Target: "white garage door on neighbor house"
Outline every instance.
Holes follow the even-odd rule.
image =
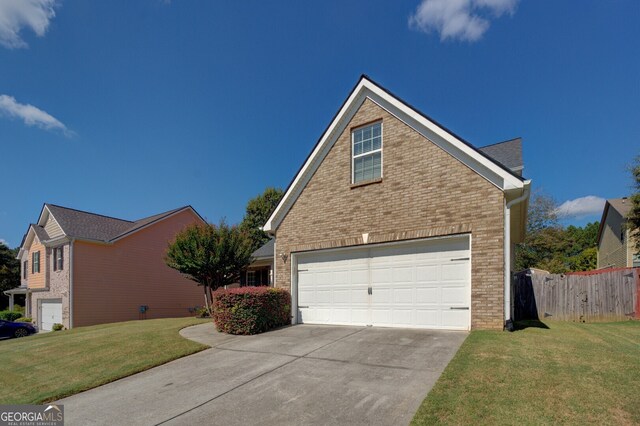
[[[59,299],[52,299],[48,300],[42,300],[40,307],[40,329],[48,331],[52,330],[53,324],[59,323],[60,325],[62,322],[62,301]]]
[[[465,235],[452,237],[394,243],[364,248],[325,250],[297,254],[297,288],[298,322],[317,324],[365,325],[392,327],[407,327],[462,330],[470,329],[470,302],[471,298],[470,261],[470,237]]]

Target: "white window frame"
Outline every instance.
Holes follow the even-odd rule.
[[[371,180],[382,179],[384,174],[384,155],[383,151],[384,143],[384,135],[383,123],[380,119],[380,121],[376,121],[360,126],[351,129],[351,184],[356,184],[370,182]],[[380,139],[381,143],[379,149],[369,151],[356,155],[355,156],[354,149],[354,136],[355,132],[364,128],[369,127],[376,125],[376,124],[380,124]],[[380,168],[380,176],[370,180],[363,180],[355,183],[355,159],[365,156],[371,155],[376,153],[380,152],[381,159]]]
[[[60,271],[64,270],[64,257],[63,246],[58,246],[60,247],[55,247],[53,250],[53,270],[56,271]],[[60,265],[58,265],[58,260],[60,260]],[[60,255],[58,258],[58,254]]]

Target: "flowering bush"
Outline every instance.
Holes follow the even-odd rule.
[[[256,334],[291,323],[291,296],[286,290],[269,287],[244,287],[230,290],[219,289],[214,293],[213,312],[214,323],[219,331],[231,334]]]

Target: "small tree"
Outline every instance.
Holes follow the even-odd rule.
[[[630,168],[633,180],[633,193],[630,198],[632,204],[631,209],[628,215],[628,219],[627,223],[629,228],[630,234],[636,235],[635,244],[636,249],[640,251],[640,154],[635,159],[633,164]]]
[[[245,215],[240,225],[241,229],[246,230],[249,234],[252,241],[252,248],[255,250],[267,242],[269,237],[261,228],[267,221],[281,199],[283,195],[283,191],[279,188],[269,187],[261,194],[251,199],[247,204]]]
[[[203,225],[199,224],[189,226],[175,236],[174,241],[170,243],[166,257],[166,264],[170,267],[177,270],[200,285],[204,286],[205,302],[206,306],[211,314],[212,292],[221,287],[238,282],[241,271],[250,264],[252,250],[251,241],[247,233],[236,226],[230,226],[222,219],[218,225],[208,224]]]

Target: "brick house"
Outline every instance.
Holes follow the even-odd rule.
[[[293,322],[447,329],[502,328],[511,321],[510,287],[513,246],[524,238],[530,181],[522,178],[521,140],[517,139],[478,149],[363,75],[307,158],[263,229],[276,238],[272,249],[274,286],[291,289]]]
[[[21,262],[21,286],[7,293],[24,294],[26,299],[26,316],[31,317],[41,330],[50,330],[53,323],[62,323],[66,328],[139,319],[190,316],[194,307],[203,305],[203,290],[197,285],[166,265],[164,259],[169,241],[188,224],[205,222],[192,207],[188,206],[134,221],[119,219],[45,203],[36,224],[30,224],[24,237],[17,257]]]

